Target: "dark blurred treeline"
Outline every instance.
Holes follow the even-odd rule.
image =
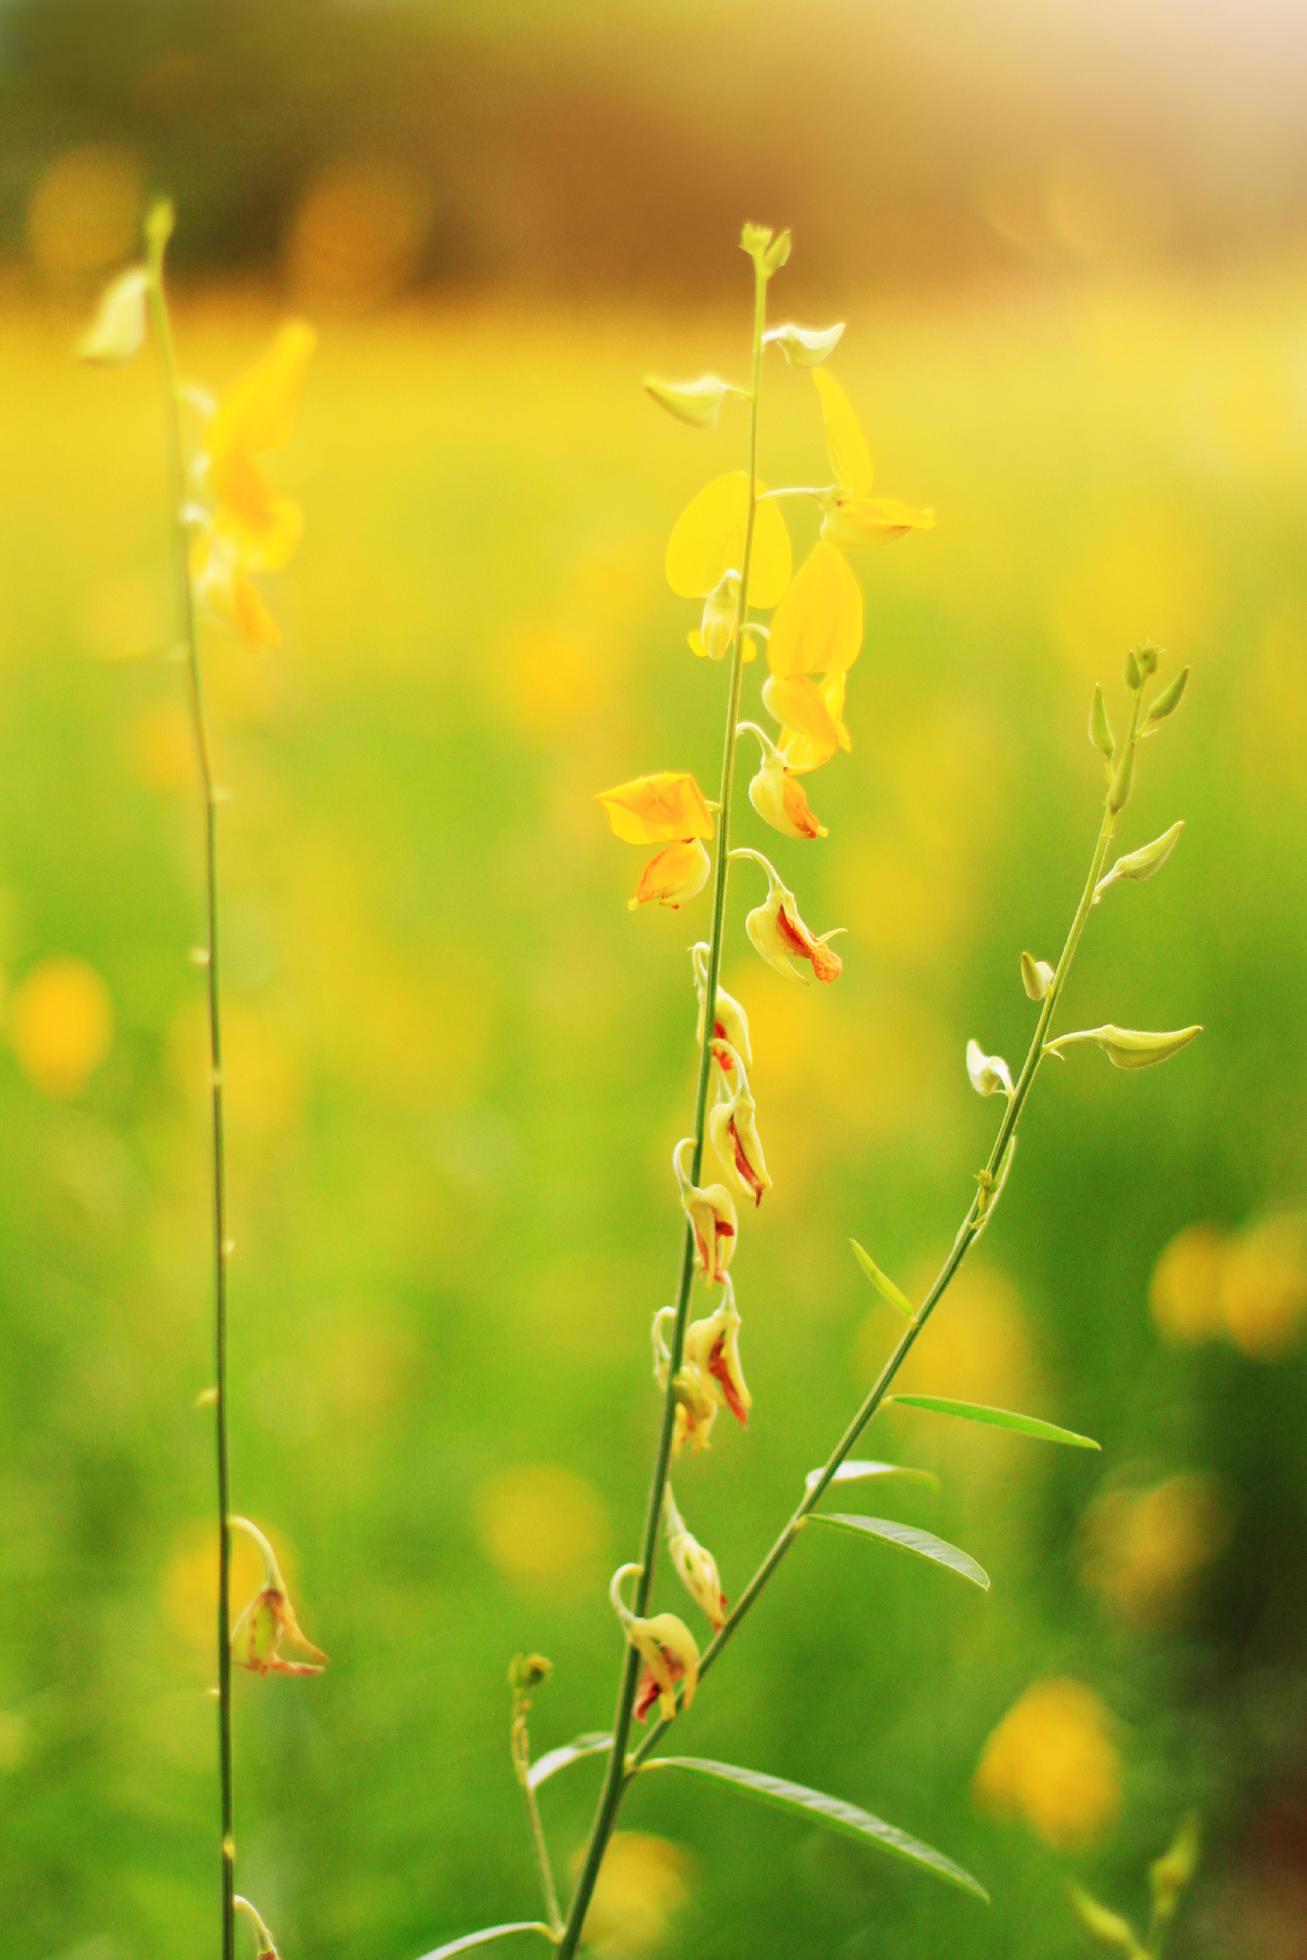
[[[744,7],[733,1],[432,0],[11,0],[0,6],[0,251],[21,250],[33,188],[60,153],[84,145],[123,145],[149,188],[168,187],[187,213],[179,250],[195,266],[270,268],[285,255],[305,199],[342,165],[405,204],[404,282],[505,283],[565,293],[576,287],[708,291],[731,271],[722,246],[746,211],[800,226],[828,293],[844,273],[905,281],[956,281],[1004,263],[1109,258],[1161,251],[1187,258],[1279,241],[1302,224],[1307,128],[1283,82],[1302,54],[1301,21],[1258,36],[1232,11],[1179,14],[1159,0],[1080,15],[1046,0],[922,0],[910,10],[841,0],[781,0]],[[329,234],[337,221],[329,200],[317,225]]]

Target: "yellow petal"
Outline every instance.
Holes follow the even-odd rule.
[[[634,897],[627,904],[632,911],[647,903],[655,902],[674,909],[700,892],[707,881],[711,867],[709,858],[702,842],[696,838],[670,844],[645,865]]]
[[[635,844],[712,838],[713,832],[712,817],[693,773],[678,771],[664,771],[633,779],[597,796],[615,837]]]
[[[843,720],[845,676],[837,671],[819,682],[806,675],[783,679],[772,676],[763,687],[763,702],[768,712],[782,725],[778,744],[790,773],[805,773],[827,762],[838,748],[851,749],[851,738]]]
[[[214,457],[236,450],[255,456],[280,448],[289,440],[307,366],[316,346],[317,333],[305,320],[295,320],[285,323],[261,358],[234,382],[218,406],[208,430],[206,447]]]
[[[714,479],[692,499],[675,522],[666,551],[666,576],[673,591],[682,597],[706,597],[729,570],[741,570],[748,501],[748,475],[738,470]],[[784,521],[775,503],[760,503],[755,520],[748,598],[749,605],[765,608],[775,607],[789,583],[792,563],[790,543]]]
[[[301,541],[304,525],[302,508],[294,499],[278,493],[259,464],[241,451],[212,455],[210,474],[217,526],[242,563],[251,571],[273,571],[285,568]]]
[[[863,629],[863,600],[858,580],[841,552],[830,543],[818,543],[795,577],[775,611],[768,642],[768,663],[773,675],[782,677],[847,670],[857,658],[861,646]]]
[[[844,495],[864,497],[870,493],[874,479],[874,470],[870,451],[860,423],[842,386],[823,368],[813,368],[812,378],[820,399],[827,451],[834,479]]]
[[[893,498],[848,497],[836,499],[827,507],[821,534],[823,539],[847,546],[890,542],[915,529],[932,529],[935,525],[934,509],[917,507]]]

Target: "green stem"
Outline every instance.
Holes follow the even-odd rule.
[[[722,954],[730,856],[729,840],[742,679],[743,648],[758,496],[757,462],[759,405],[766,310],[767,273],[756,259],[747,467],[747,505],[723,751],[708,963],[704,987],[704,1014],[696,1093],[691,1176],[696,1185],[701,1179],[712,1064],[712,1038]],[[570,1960],[578,1948],[586,1915],[627,1784],[626,1753],[640,1668],[638,1651],[627,1645],[613,1726],[613,1746],[580,1876],[558,1947],[559,1960]],[[694,1233],[686,1222],[662,1413],[647,1501],[634,1612],[645,1616],[652,1589],[676,1419],[676,1378],[680,1374],[696,1254]]]
[[[1044,1057],[1047,1036],[1095,899],[1095,893],[1120,816],[1107,799],[1089,870],[1050,988],[1043,1000],[1032,1038],[976,1191],[946,1259],[871,1388],[820,1471],[739,1596],[727,1620],[702,1655],[699,1681],[708,1673],[784,1559],[806,1521],[884,1401],[904,1362],[984,1227],[1007,1152],[1014,1143],[1020,1118]],[[670,1724],[661,1718],[643,1739],[626,1766],[627,1775],[651,1754]],[[1140,701],[1137,695],[1126,747],[1133,752],[1137,737]]]
[[[196,613],[183,511],[188,496],[179,376],[163,277],[163,261],[170,224],[156,211],[149,226],[149,310],[166,386],[175,571],[186,663],[188,701],[203,806],[206,936],[203,952],[206,973],[210,1063],[212,1250],[214,1290],[213,1352],[214,1360],[213,1405],[219,1566],[216,1609],[220,1823],[222,1960],[235,1960],[234,1785],[232,1733],[230,1458],[227,1415],[228,1243],[218,918],[217,799],[207,722]]]

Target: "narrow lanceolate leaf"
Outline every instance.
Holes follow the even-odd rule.
[[[1099,1450],[1102,1446],[1095,1440],[1044,1420],[994,1407],[926,1395],[901,1394],[889,1399],[902,1406],[912,1407],[1006,1429],[1037,1440],[1079,1448]]]
[[[1047,1044],[1044,1052],[1061,1055],[1065,1048],[1086,1043],[1097,1044],[1115,1067],[1122,1069],[1141,1069],[1166,1061],[1186,1046],[1204,1029],[1198,1024],[1179,1030],[1157,1032],[1122,1029],[1110,1023],[1098,1028],[1064,1035]]]
[[[530,1767],[528,1774],[528,1786],[534,1790],[574,1763],[592,1756],[609,1753],[612,1745],[611,1735],[604,1733],[586,1733],[568,1744],[557,1747],[538,1758]]]
[[[890,1520],[845,1514],[812,1512],[807,1519],[808,1524],[819,1524],[878,1540],[945,1568],[986,1591],[990,1588],[990,1577],[977,1562],[959,1548],[926,1531]]]
[[[484,1929],[461,1937],[423,1956],[421,1960],[453,1960],[453,1956],[464,1954],[512,1936],[526,1933],[539,1934],[552,1943],[550,1928],[542,1922],[511,1922]]]
[[[844,333],[844,322],[839,322],[826,329],[805,329],[793,324],[782,325],[767,332],[764,336],[764,345],[778,345],[789,365],[802,368],[818,366],[832,352]]]
[[[684,383],[672,383],[653,377],[646,377],[643,385],[652,398],[675,418],[692,426],[707,428],[715,427],[719,421],[722,405],[728,395],[744,392],[716,375],[706,375]]]
[[[846,1835],[912,1864],[988,1903],[989,1895],[973,1876],[935,1849],[859,1807],[810,1788],[771,1775],[706,1759],[656,1756],[640,1766],[641,1775],[660,1770],[675,1770],[699,1779],[732,1787],[760,1802],[785,1811],[809,1823]]]
[[[908,1319],[913,1317],[914,1309],[905,1295],[888,1277],[856,1239],[849,1239],[855,1257],[864,1274],[885,1301]]]
[[[936,1490],[939,1485],[939,1478],[932,1471],[878,1461],[850,1459],[840,1464],[829,1481],[829,1487],[885,1479],[917,1483]],[[809,1472],[805,1480],[805,1489],[812,1490],[822,1479],[825,1471],[819,1469]]]

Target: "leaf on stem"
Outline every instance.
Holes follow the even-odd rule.
[[[884,1479],[894,1479],[918,1483],[933,1489],[939,1489],[939,1479],[933,1472],[915,1467],[902,1466],[880,1461],[850,1459],[840,1464],[829,1481],[830,1486]],[[804,1487],[810,1491],[826,1474],[821,1468],[808,1472]]]
[[[706,1759],[678,1757],[654,1758],[640,1766],[640,1774],[668,1769],[736,1789],[758,1801],[857,1840],[914,1865],[988,1903],[989,1895],[973,1876],[938,1851],[857,1806],[799,1784],[767,1774]]]
[[[1157,695],[1148,712],[1147,723],[1151,725],[1169,717],[1179,705],[1185,693],[1191,669],[1185,667],[1166,688]]]
[[[1006,1429],[1037,1440],[1084,1449],[1099,1450],[1102,1446],[1093,1439],[1038,1418],[985,1405],[926,1395],[900,1394],[886,1399],[902,1406],[912,1407]]]
[[[528,1787],[534,1791],[558,1773],[580,1760],[596,1755],[605,1754],[612,1749],[612,1737],[608,1733],[585,1733],[570,1743],[556,1748],[539,1757],[531,1766],[528,1773]]]
[[[849,1242],[861,1270],[883,1299],[909,1320],[913,1318],[914,1310],[906,1296],[888,1277],[857,1240],[851,1238]]]
[[[542,1922],[511,1922],[484,1929],[461,1937],[422,1956],[422,1960],[453,1960],[453,1956],[460,1955],[511,1936],[526,1933],[539,1934],[552,1943],[553,1937],[548,1926]]]
[[[990,1577],[977,1562],[959,1548],[927,1531],[890,1520],[845,1514],[812,1512],[808,1516],[807,1523],[823,1525],[878,1540],[951,1571],[983,1590],[990,1589]]]

